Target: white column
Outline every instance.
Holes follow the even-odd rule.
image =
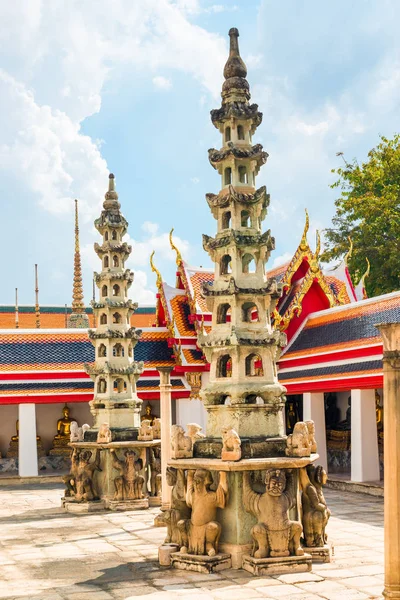
[[[311,420],[314,421],[315,427],[315,437],[317,444],[317,451],[319,455],[318,463],[328,472],[327,457],[326,435],[325,414],[324,393],[303,393],[303,421]]]
[[[37,452],[36,429],[36,406],[33,404],[19,404],[19,473],[20,477],[38,476],[38,461]]]
[[[375,394],[373,389],[367,390],[351,390],[351,480],[356,482],[375,481],[380,479],[379,459],[376,421],[375,398]]]
[[[170,438],[172,422],[171,397],[171,386],[170,379],[171,367],[158,368],[160,376],[160,407],[161,429],[161,464],[162,486],[161,508],[164,510],[170,508],[171,498],[171,487],[167,485],[166,474],[167,464],[171,457],[171,449]]]

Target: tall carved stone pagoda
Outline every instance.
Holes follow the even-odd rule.
[[[72,312],[67,319],[67,328],[89,328],[89,320],[85,310],[82,280],[82,275],[80,251],[79,234],[78,207],[78,200],[75,198],[75,236],[74,259],[73,289]]]
[[[94,279],[99,290],[100,299],[92,303],[97,325],[96,330],[89,330],[89,336],[95,348],[95,365],[85,365],[86,371],[94,381],[94,399],[89,403],[94,420],[94,430],[98,430],[103,423],[108,423],[113,435],[113,439],[133,439],[134,433],[140,425],[140,414],[142,402],[137,396],[136,383],[143,370],[143,362],[134,362],[134,348],[142,332],[130,326],[130,318],[138,305],[127,298],[128,290],[133,281],[134,275],[131,270],[125,268],[125,262],[133,249],[123,240],[128,224],[121,212],[115,185],[114,174],[109,174],[109,189],[106,193],[101,216],[95,222],[95,227],[103,238],[102,244],[95,243],[95,250],[102,263],[101,273],[94,273]]]
[[[281,416],[284,388],[277,382],[276,359],[280,348],[285,345],[286,337],[272,329],[270,316],[281,294],[275,280],[266,281],[265,266],[275,242],[269,231],[262,233],[261,225],[266,215],[269,199],[265,186],[256,189],[256,176],[268,157],[261,144],[252,145],[252,137],[263,118],[256,104],[249,104],[250,94],[246,67],[239,53],[237,28],[230,31],[230,55],[225,66],[221,108],[211,111],[212,122],[222,135],[222,149],[209,149],[209,161],[221,176],[221,191],[217,194],[206,194],[207,202],[217,223],[218,229],[216,237],[203,236],[203,246],[215,264],[214,284],[203,289],[212,317],[212,332],[206,336],[200,336],[199,341],[211,366],[209,383],[201,394],[208,413],[207,435],[216,435],[224,425],[234,427],[238,434],[252,437],[262,435],[283,435],[284,431]]]
[[[160,562],[177,568],[209,572],[231,567],[244,569],[256,575],[310,571],[313,558],[329,561],[330,553],[326,543],[325,528],[329,515],[321,489],[327,478],[324,469],[312,466],[317,457],[313,421],[295,423],[293,434],[286,436],[284,419],[285,389],[278,381],[276,362],[287,336],[271,327],[271,316],[282,290],[274,279],[267,280],[265,266],[275,242],[268,231],[263,234],[261,226],[270,200],[264,186],[256,190],[256,176],[268,157],[260,144],[253,145],[252,137],[262,120],[257,104],[249,104],[250,94],[246,67],[239,53],[237,28],[230,31],[230,54],[225,66],[221,108],[211,111],[211,119],[222,135],[222,149],[209,149],[209,162],[221,174],[222,186],[219,194],[207,194],[206,198],[218,225],[216,237],[203,236],[203,245],[215,264],[214,284],[203,284],[203,293],[212,314],[212,329],[207,333],[202,326],[197,339],[211,365],[209,381],[200,393],[207,412],[206,435],[197,424],[189,423],[186,432],[176,424],[171,429],[172,450],[169,475],[173,489],[167,541],[160,549]],[[321,512],[317,515],[309,498],[318,497]]]

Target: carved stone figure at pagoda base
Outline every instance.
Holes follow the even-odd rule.
[[[187,458],[193,456],[193,443],[191,437],[187,436],[182,426],[178,425],[173,425],[171,428],[171,454],[172,458]]]
[[[198,440],[204,439],[205,435],[202,431],[202,427],[199,425],[195,423],[188,423],[186,427],[187,427],[187,433],[188,435],[192,441],[192,446]]]
[[[327,479],[327,475],[322,466],[309,465],[306,469],[301,469],[299,474],[302,493],[302,506],[303,518],[302,518],[305,543],[307,548],[317,547],[321,548],[326,544],[327,538],[325,531],[331,512],[327,506],[323,493],[322,486],[326,484]]]
[[[161,447],[149,448],[150,481],[150,494],[152,497],[161,496]]]
[[[187,477],[186,503],[192,510],[190,519],[181,519],[177,525],[180,532],[183,545],[180,550],[181,553],[199,555],[215,556],[218,552],[218,545],[221,532],[221,524],[216,520],[217,514],[217,508],[224,509],[228,492],[226,472],[220,472],[218,486],[215,492],[210,490],[213,480],[211,472],[203,469],[189,471]]]
[[[119,472],[119,475],[114,479],[115,491],[114,499],[119,501],[126,500],[135,500],[144,498],[143,489],[145,479],[140,473],[143,468],[143,461],[137,455],[135,451],[127,449],[124,453],[124,459],[119,459],[115,449],[110,450],[112,455],[113,463],[112,461],[113,468]]]
[[[151,425],[151,421],[146,419],[142,419],[138,434],[138,440],[145,441],[149,441],[153,440],[153,429]]]
[[[182,520],[188,520],[190,517],[191,511],[190,507],[186,504],[186,492],[185,475],[184,470],[171,467],[167,467],[166,477],[168,485],[172,487],[171,498],[171,508],[164,512],[167,529],[167,536],[164,543],[167,544],[177,544],[180,548],[183,544],[180,531],[178,527],[178,522]]]
[[[74,492],[74,497],[77,502],[90,502],[98,499],[98,493],[93,478],[95,471],[101,471],[100,464],[100,450],[96,449],[94,460],[91,462],[93,452],[89,450],[81,450],[78,455],[76,466],[71,472],[73,476],[71,482],[71,487]]]
[[[152,426],[153,432],[153,439],[161,439],[161,419],[157,417],[155,418],[154,418]]]
[[[240,438],[235,430],[231,428],[222,428],[222,440],[223,444],[221,454],[221,460],[227,460],[237,461],[241,459],[241,442]]]
[[[296,492],[291,473],[276,469],[269,469],[266,474],[265,479],[266,489],[265,493],[259,493],[252,490],[250,474],[246,472],[243,475],[243,502],[247,511],[251,513],[258,519],[258,523],[252,529],[252,536],[254,541],[252,554],[255,558],[282,557],[291,555],[302,556],[304,552],[300,545],[302,526],[300,522],[289,520],[289,510],[296,504]]]
[[[307,423],[301,421],[296,423],[292,434],[287,437],[286,455],[289,456],[306,457],[311,455],[312,444],[314,443],[316,449],[315,439],[313,435],[313,442],[310,437],[309,429]]]
[[[85,424],[80,427],[79,427],[77,422],[72,420],[70,430],[70,442],[81,442],[84,440],[84,436],[85,432],[86,431],[90,429],[90,425],[86,424]]]

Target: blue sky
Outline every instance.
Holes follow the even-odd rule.
[[[400,54],[398,32],[400,5],[396,0],[337,0],[333,4],[314,0],[238,0],[221,3],[204,0],[112,0],[23,0],[1,4],[0,117],[0,165],[2,186],[3,278],[0,303],[12,303],[17,286],[21,305],[34,302],[34,262],[39,264],[41,304],[63,304],[71,301],[73,253],[73,198],[80,199],[82,256],[86,301],[90,300],[92,271],[101,267],[92,247],[98,236],[92,224],[100,212],[109,170],[114,172],[123,212],[129,222],[129,234],[133,247],[129,266],[137,273],[131,296],[143,304],[154,303],[155,281],[147,263],[151,250],[156,249],[155,261],[168,283],[175,283],[174,254],[169,251],[168,232],[174,226],[177,244],[190,264],[211,265],[201,246],[201,233],[214,234],[216,227],[205,200],[205,193],[219,191],[219,177],[208,163],[207,148],[220,146],[220,138],[209,117],[209,110],[219,107],[223,65],[228,55],[228,28],[239,27],[241,54],[247,64],[253,102],[257,102],[265,117],[253,141],[262,143],[271,157],[258,176],[257,185],[266,184],[271,196],[271,206],[264,227],[271,228],[277,244],[270,260],[271,267],[294,254],[303,226],[305,206],[310,211],[311,235],[329,226],[334,210],[335,192],[328,187],[333,180],[330,170],[339,164],[336,152],[363,160],[382,134],[390,137],[399,130]]]

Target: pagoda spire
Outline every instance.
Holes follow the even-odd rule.
[[[210,380],[201,395],[209,415],[207,434],[219,436],[222,427],[229,423],[239,433],[249,437],[261,435],[269,428],[275,436],[283,435],[283,424],[277,410],[284,406],[284,388],[278,383],[275,361],[285,341],[285,336],[272,329],[270,316],[282,291],[274,280],[266,281],[265,266],[275,242],[269,231],[262,232],[262,223],[266,216],[269,199],[264,186],[256,190],[256,176],[268,157],[261,144],[252,145],[252,136],[263,118],[256,104],[249,105],[250,94],[246,67],[240,56],[238,42],[239,31],[233,27],[229,32],[230,52],[225,67],[221,109],[211,110],[211,120],[221,133],[222,148],[209,150],[209,161],[221,176],[221,189],[218,194],[206,194],[207,201],[217,222],[217,232],[215,237],[203,235],[203,246],[215,264],[214,285],[203,284],[203,293],[212,316],[212,329],[209,335],[199,333],[198,342],[210,364]],[[257,417],[250,428],[248,419],[240,417],[247,413],[249,403]],[[234,416],[224,415],[226,401],[237,409]],[[216,406],[220,407],[217,415]]]
[[[82,280],[82,275],[80,251],[79,234],[78,201],[79,200],[75,199],[75,225],[74,234],[75,238],[74,255],[74,268],[73,281],[72,304],[72,311],[67,320],[67,328],[89,328],[89,323],[88,316],[86,315],[85,310]]]
[[[140,413],[142,401],[137,396],[136,383],[143,370],[143,363],[134,361],[134,350],[142,331],[130,326],[130,319],[138,305],[128,298],[128,290],[133,281],[134,274],[124,266],[133,248],[122,240],[127,231],[128,224],[121,212],[115,185],[114,175],[110,174],[102,212],[94,224],[102,239],[102,243],[95,243],[94,248],[101,262],[101,273],[94,273],[94,279],[99,291],[99,301],[94,299],[91,303],[97,328],[89,330],[89,337],[95,348],[95,364],[84,364],[85,369],[94,382],[94,399],[89,403],[94,420],[94,428],[97,432],[103,423],[108,423],[116,441],[121,433],[121,426],[133,436],[133,429],[140,425]]]

